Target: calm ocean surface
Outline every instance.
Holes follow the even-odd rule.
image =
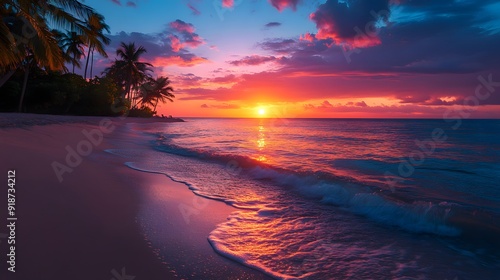
[[[500,120],[464,120],[459,124],[442,120],[350,120],[328,119],[186,119],[186,123],[131,124],[128,129],[140,135],[139,141],[143,141],[145,150],[114,150],[110,152],[128,157],[128,167],[145,171],[163,173],[187,185],[198,195],[223,201],[235,207],[235,212],[207,238],[218,253],[278,278],[325,279],[496,279],[500,273]]]

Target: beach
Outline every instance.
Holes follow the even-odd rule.
[[[244,119],[207,119],[187,118],[185,123],[161,118],[150,119],[56,116],[19,114],[0,114],[0,139],[1,165],[5,184],[0,199],[0,219],[5,223],[0,231],[0,279],[128,279],[326,279],[494,279],[499,267],[498,242],[498,190],[495,186],[498,176],[498,144],[488,139],[496,139],[499,121],[467,121],[456,132],[440,120]],[[425,157],[405,181],[399,167],[420,151]],[[440,127],[447,137],[447,142],[430,142],[429,133]],[[386,174],[401,175],[394,185],[388,184]]]
[[[216,254],[206,239],[218,223],[224,222],[234,209],[225,203],[196,196],[183,184],[177,183],[162,174],[153,174],[133,170],[124,165],[123,159],[109,154],[105,150],[127,147],[131,148],[134,144],[121,129],[128,123],[145,123],[159,121],[152,119],[85,117],[11,114],[3,113],[0,117],[0,139],[1,169],[7,185],[8,170],[15,170],[15,272],[7,271],[6,255],[10,249],[7,243],[7,230],[2,226],[0,244],[0,277],[5,279],[134,279],[177,279],[181,275],[191,275],[191,279],[267,279],[265,275]],[[143,197],[153,196],[163,204],[164,237],[175,249],[170,252],[170,258],[158,254],[138,224],[137,218]],[[180,205],[204,205],[193,215],[189,215],[189,224],[180,209]],[[4,224],[7,217],[7,190],[1,193],[1,206],[0,217]],[[72,151],[80,154],[81,160],[73,153],[74,158],[67,157]],[[99,136],[102,132],[102,142]]]

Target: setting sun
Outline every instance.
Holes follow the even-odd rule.
[[[266,110],[263,108],[259,108],[258,111],[258,113],[260,116],[264,116],[266,114]]]

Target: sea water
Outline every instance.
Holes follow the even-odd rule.
[[[206,238],[219,254],[282,279],[498,279],[500,266],[500,120],[464,120],[460,123],[449,123],[442,120],[296,119],[187,119],[183,123],[130,124],[128,129],[141,135],[145,150],[137,151],[116,149],[111,152],[129,157],[127,165],[138,170],[161,173],[185,184],[198,195],[222,201],[234,207],[234,212]]]

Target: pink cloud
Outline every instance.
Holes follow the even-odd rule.
[[[315,34],[312,34],[308,32],[305,34],[300,36],[299,40],[302,41],[314,42],[316,39]]]
[[[279,59],[273,56],[269,56],[251,55],[252,56],[247,56],[239,60],[231,61],[229,63],[236,66],[246,66],[244,65],[250,66],[254,66],[263,64],[269,62],[275,61]]]
[[[230,8],[234,6],[234,0],[222,0],[222,6],[228,8]]]
[[[199,15],[202,13],[192,5],[188,3],[188,8],[191,9],[191,10],[194,16],[195,15]]]
[[[192,48],[195,48],[205,43],[203,39],[199,35],[195,33],[195,29],[193,25],[185,22],[181,20],[177,19],[177,20],[170,23],[169,25],[178,36],[174,36],[180,41],[171,42],[178,45],[176,47],[188,46]],[[180,49],[178,47],[177,52]],[[183,45],[179,45],[179,43],[182,44]]]
[[[239,109],[240,107],[240,106],[236,104],[222,103],[220,104],[215,104],[211,105],[205,104],[203,104],[199,107],[206,109],[210,108],[221,109]]]
[[[335,40],[337,44],[346,43],[354,47],[369,47],[381,44],[378,34],[376,24],[379,20],[387,21],[389,16],[389,0],[371,1],[362,1],[342,2],[330,0],[320,6],[315,12],[310,15],[310,19],[315,22],[318,30],[316,38],[321,39],[331,39]],[[375,11],[382,11],[377,14]]]
[[[177,19],[177,20],[170,23],[170,26],[177,31],[180,32],[194,33],[195,29],[193,25],[185,22],[181,20]]]
[[[211,81],[209,82],[220,84],[229,84],[239,82],[241,79],[235,75],[234,74],[230,74],[225,76],[217,77],[208,80]]]
[[[173,35],[169,35],[169,37],[171,44],[172,49],[174,52],[178,52],[183,46],[181,42],[177,36]]]
[[[363,101],[357,102],[338,103],[333,104],[326,100],[317,104],[306,103],[301,106],[304,111],[303,116],[326,117],[360,117],[407,118],[423,117],[426,118],[443,118],[443,114],[449,110],[449,106],[430,106],[414,104],[394,105],[383,105],[385,104],[370,106]],[[493,106],[482,106],[473,111],[470,118],[496,118],[500,117],[500,112],[498,109],[500,106]]]
[[[269,1],[274,7],[280,11],[281,11],[288,7],[293,8],[291,9],[296,10],[296,7],[299,1],[300,0],[269,0]]]
[[[192,57],[189,59],[179,56],[171,56],[169,57],[157,57],[153,59],[150,63],[154,65],[156,66],[154,67],[163,67],[170,66],[174,65],[182,67],[191,67],[196,65],[205,63],[210,62],[205,58],[204,58],[196,56]]]

